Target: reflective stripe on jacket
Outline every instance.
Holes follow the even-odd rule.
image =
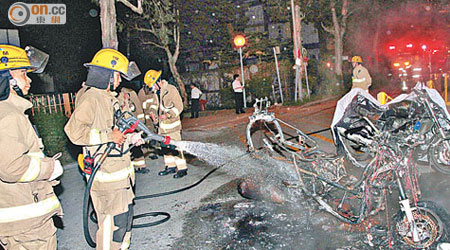
[[[153,124],[153,121],[151,120],[150,113],[152,113],[156,116],[157,116],[158,104],[158,99],[155,93],[149,90],[145,90],[146,87],[142,87],[144,88],[141,88],[138,94],[138,97],[140,101],[141,101],[145,119],[147,125]]]
[[[145,118],[143,108],[143,106],[135,91],[131,89],[127,88],[122,88],[118,98],[122,110],[130,111],[135,116],[140,120],[145,123]]]
[[[114,97],[114,93],[108,91],[95,88],[90,88],[77,101],[77,106],[64,129],[68,137],[74,144],[84,146],[83,151],[84,155],[88,153],[96,159],[94,155],[99,145],[102,145],[112,141],[111,133],[113,128],[114,112],[115,108],[120,108],[118,100]],[[107,157],[96,175],[103,176],[106,174],[112,174],[116,172],[126,171],[131,163],[130,154],[128,153],[120,157]],[[92,190],[108,190],[124,188],[128,188],[134,181],[134,175],[126,174],[128,175],[120,175],[120,178],[116,178],[112,181],[102,182],[96,177],[93,183]],[[124,144],[124,150],[127,150],[130,141],[127,140]],[[102,146],[98,153],[102,153],[106,146]]]
[[[48,181],[54,169],[53,159],[45,157],[40,146],[39,139],[24,111],[31,108],[32,104],[28,101],[11,93],[9,98],[0,102],[0,214],[0,236],[7,236],[16,235],[30,230],[50,219],[55,214],[62,214],[61,208],[58,200],[53,191],[52,182]],[[51,206],[47,200],[51,200]]]
[[[130,178],[134,179],[135,174],[133,165],[130,161],[130,166],[126,168],[123,168],[117,171],[110,173],[104,172],[100,170],[96,173],[95,177],[95,181],[101,182],[104,183],[108,183],[115,182]]]
[[[166,134],[171,133],[175,131],[179,131],[182,129],[181,124],[180,115],[183,110],[183,103],[180,95],[176,87],[167,83],[160,89],[159,102],[159,117],[163,114],[167,114],[167,119],[159,122],[159,134]]]
[[[20,221],[34,218],[39,216],[43,216],[61,207],[59,200],[56,196],[52,196],[48,198],[35,203],[31,203],[26,205],[4,208],[0,208],[0,223],[6,223]]]

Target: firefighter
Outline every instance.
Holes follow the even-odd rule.
[[[181,129],[182,129],[180,117],[181,113],[183,110],[183,103],[180,95],[176,87],[161,79],[162,71],[150,70],[145,73],[144,82],[157,93],[154,97],[157,101],[157,105],[151,106],[150,111],[151,119],[158,124],[158,134],[170,137],[175,140],[181,140]],[[161,177],[175,172],[173,178],[181,178],[187,175],[187,165],[182,151],[175,152],[173,151],[169,151],[164,154],[165,169],[158,173]]]
[[[92,157],[94,161],[100,157],[102,150],[106,148],[105,144],[113,142],[124,146],[125,151],[130,143],[137,145],[143,143],[140,133],[135,133],[130,136],[125,136],[114,124],[114,114],[120,107],[114,89],[118,87],[121,81],[121,75],[130,80],[140,71],[134,69],[128,59],[118,51],[113,49],[100,49],[95,55],[90,63],[83,64],[89,69],[85,84],[86,88],[83,95],[77,101],[77,105],[72,115],[64,128],[68,137],[74,144],[83,146],[83,154],[86,159]],[[106,158],[98,171],[92,184],[91,195],[98,222],[98,230],[96,235],[97,249],[128,249],[131,237],[131,228],[133,213],[133,201],[134,195],[132,187],[135,180],[134,169],[130,159],[130,154],[126,153],[115,157],[111,156]]]
[[[0,154],[0,245],[5,249],[39,249],[48,250],[57,248],[56,231],[52,218],[54,215],[63,216],[60,203],[52,188],[60,182],[55,179],[63,173],[63,169],[56,156],[52,158],[46,157],[43,152],[43,145],[37,134],[24,112],[33,105],[22,96],[29,94],[31,79],[27,77],[27,72],[42,72],[48,59],[48,55],[31,47],[24,49],[11,45],[0,45]]]
[[[351,60],[353,68],[352,81],[352,89],[355,88],[360,88],[368,92],[368,90],[371,85],[372,80],[370,75],[367,69],[360,64],[362,64],[362,60],[361,56],[353,56]]]
[[[129,88],[123,87],[120,92],[118,98],[121,105],[121,110],[126,110],[133,113],[139,120],[145,124],[145,118],[144,113],[141,102],[137,95],[135,91]],[[131,149],[132,163],[135,169],[135,173],[147,173],[150,171],[146,167],[145,157],[141,147],[135,147]]]
[[[156,93],[153,91],[144,83],[138,92],[138,96],[140,101],[141,101],[145,119],[145,123],[154,133],[158,133],[157,128],[157,124],[154,124],[150,116],[150,110],[157,110],[158,103],[157,102],[157,98],[155,98]],[[149,157],[154,160],[158,158],[156,146],[152,141],[147,145],[143,145],[142,150],[143,148],[144,154],[149,153]]]

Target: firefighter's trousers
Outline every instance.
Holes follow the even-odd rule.
[[[183,151],[165,150],[164,151],[164,158],[165,166],[169,168],[174,167],[176,167],[178,171],[179,170],[187,169],[186,161],[184,157]],[[181,140],[181,131],[176,131],[171,133],[163,134],[162,135],[171,137],[172,140]]]
[[[44,224],[25,233],[18,235],[11,236],[5,237],[0,237],[0,243],[2,247],[6,250],[26,250],[30,249],[37,250],[57,250],[56,229],[51,218],[44,223]]]
[[[134,195],[131,186],[128,188],[114,190],[100,191],[92,190],[91,195],[97,217],[99,228],[96,235],[97,250],[121,250],[129,248],[131,239],[131,232],[133,212],[133,201]]]

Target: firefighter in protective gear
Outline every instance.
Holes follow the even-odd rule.
[[[55,179],[63,173],[63,169],[57,157],[49,158],[44,155],[42,143],[24,111],[32,107],[31,103],[21,96],[28,94],[31,85],[31,79],[27,77],[27,72],[42,72],[48,59],[48,55],[31,47],[21,48],[10,45],[0,45],[0,178],[0,245],[5,249],[37,249],[52,250],[57,249],[56,230],[52,219],[54,215],[62,216],[61,205],[52,188],[60,182]]]
[[[153,121],[158,124],[158,134],[170,137],[175,140],[181,140],[181,128],[182,130],[180,115],[183,110],[183,103],[180,95],[176,87],[161,79],[161,71],[149,70],[144,77],[144,83],[158,93],[153,97],[158,99],[157,100],[158,105],[150,109],[150,115]],[[175,173],[174,178],[181,178],[187,175],[187,165],[182,151],[174,152],[173,150],[164,154],[165,169],[159,172],[160,177],[171,173]]]
[[[355,88],[360,88],[368,92],[368,90],[371,85],[372,80],[370,75],[367,69],[361,65],[362,63],[362,58],[359,56],[353,56],[351,60],[353,68],[352,83],[352,89]]]
[[[114,112],[121,107],[113,90],[118,87],[121,81],[121,74],[125,77],[131,79],[135,76],[138,69],[133,70],[129,69],[135,64],[130,63],[126,57],[117,50],[109,49],[102,49],[96,53],[91,63],[85,64],[88,69],[88,73],[84,92],[76,102],[76,107],[64,129],[68,137],[74,144],[83,146],[83,156],[93,158],[95,162],[108,142],[113,142],[124,146],[124,150],[128,149],[128,145],[142,143],[137,137],[132,135],[126,136],[114,125]],[[134,194],[132,188],[135,180],[134,169],[131,163],[130,154],[128,153],[117,157],[107,157],[95,176],[92,186],[91,195],[98,222],[98,230],[96,236],[97,249],[128,249],[130,244]]]
[[[141,89],[139,89],[138,96],[142,104],[142,108],[144,112],[145,116],[145,124],[149,127],[151,131],[157,134],[158,133],[158,129],[156,125],[150,117],[150,109],[158,109],[158,98],[155,98],[156,93],[154,92],[144,83]],[[149,154],[150,159],[154,160],[158,159],[157,147],[153,141],[150,141],[150,143],[142,147],[143,152],[144,150],[144,155]]]
[[[137,95],[135,91],[129,88],[123,87],[120,91],[118,98],[122,110],[132,112],[133,115],[138,118],[141,122],[145,123],[145,118],[141,102]],[[135,173],[146,173],[149,171],[146,167],[145,159],[144,154],[141,147],[135,147],[131,149],[131,153],[132,163],[135,169]]]

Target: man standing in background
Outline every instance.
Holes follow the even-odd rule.
[[[243,108],[243,91],[244,87],[243,87],[239,78],[239,74],[234,74],[233,78],[233,82],[232,85],[235,96],[235,100],[236,106],[235,105],[236,114],[245,113],[245,112]]]
[[[198,118],[199,116],[199,100],[201,95],[203,94],[201,90],[199,90],[193,83],[190,85],[191,89],[191,117],[189,118]]]

